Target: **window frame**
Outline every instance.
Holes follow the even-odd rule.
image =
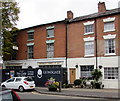
[[[28,40],[26,41],[33,41],[34,39],[34,30],[31,30],[27,31],[28,36]]]
[[[94,56],[95,52],[94,51],[96,50],[94,48],[96,47],[94,46],[95,44],[94,44],[94,41],[86,41],[84,42],[84,55],[85,57],[88,57],[88,56]],[[88,46],[88,45],[85,44],[89,44],[89,47],[91,47],[92,46],[92,48],[87,48],[86,46]],[[91,53],[90,50],[92,50],[93,54],[88,54]],[[90,43],[92,43],[91,46]],[[93,46],[92,45],[93,45]]]
[[[46,49],[47,54],[47,58],[53,58],[54,56],[54,43],[46,43],[47,45],[47,51]],[[53,47],[53,48],[52,49],[52,47]]]
[[[94,65],[80,65],[80,76],[83,77],[92,78],[92,74],[91,73],[94,69]],[[83,76],[83,74],[87,74],[87,76]],[[82,70],[82,68],[83,66],[84,70]],[[85,67],[85,68],[84,69],[84,67]],[[89,77],[89,75],[90,75],[90,76]]]
[[[50,27],[46,27],[46,35],[47,33],[46,37],[49,38],[54,38],[54,26],[48,26]],[[52,31],[52,35],[51,33]],[[49,33],[49,31],[50,31],[50,32]]]
[[[119,79],[119,68],[118,67],[104,67],[104,80],[118,80]],[[106,69],[107,71],[105,71]],[[113,72],[112,70],[114,70]],[[116,71],[115,70],[116,69]],[[115,73],[116,72],[116,73]]]
[[[116,55],[116,48],[115,39],[113,37],[112,39],[105,39],[105,40],[104,44],[105,42],[104,51],[105,55]],[[111,42],[110,44],[110,41],[111,40],[114,40],[112,41]],[[113,52],[109,52],[111,51],[115,51]],[[111,49],[112,50],[110,50],[110,49]]]
[[[115,31],[115,22],[113,21],[109,21],[111,22],[104,22],[104,32],[108,32]]]
[[[31,46],[27,46],[27,58],[29,59],[33,59],[34,57],[34,45],[29,45]],[[28,51],[31,49],[28,48],[32,47],[32,52]]]
[[[85,25],[84,28],[84,35],[93,34],[94,34],[94,24],[88,24],[90,25]]]

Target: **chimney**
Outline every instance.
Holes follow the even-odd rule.
[[[106,12],[106,9],[105,2],[99,2],[98,5],[98,12]]]
[[[71,11],[67,11],[67,19],[73,19],[73,12]]]

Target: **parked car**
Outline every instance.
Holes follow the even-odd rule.
[[[1,84],[2,87],[13,89],[17,89],[21,92],[25,91],[23,90],[34,89],[35,87],[35,83],[32,78],[28,77],[14,77],[12,78],[11,78],[2,83]]]
[[[2,88],[0,92],[0,101],[22,101],[18,95],[14,90]]]

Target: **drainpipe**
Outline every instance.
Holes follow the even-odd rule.
[[[98,57],[97,50],[98,52],[97,45],[98,47],[97,40],[97,22],[95,17],[94,21],[95,19],[95,50],[96,62],[96,70],[98,67]]]
[[[68,19],[65,19],[66,31],[66,47],[65,45],[66,49],[66,79],[68,79],[67,69],[69,68],[67,68],[68,64],[67,60],[68,56]],[[68,80],[66,80],[66,84],[68,84]]]

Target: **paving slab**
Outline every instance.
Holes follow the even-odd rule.
[[[118,94],[120,94],[120,90],[114,89],[91,89],[77,88],[62,88],[60,93],[59,90],[59,89],[56,91],[49,91],[48,88],[44,87],[36,87],[35,90],[40,93],[43,94],[48,94],[57,95],[72,96],[87,97],[89,97],[94,98],[92,97],[97,98],[103,98],[116,99],[120,99],[120,95]]]

